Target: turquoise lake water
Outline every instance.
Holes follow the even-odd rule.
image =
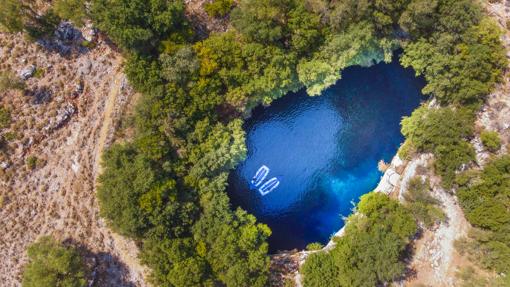
[[[260,107],[255,109],[251,118],[246,123],[248,157],[230,174],[228,192],[234,207],[239,206],[256,216],[259,222],[267,224],[273,231],[269,239],[270,251],[300,249],[312,242],[327,243],[330,237],[344,225],[342,216],[348,216],[361,195],[371,191],[376,187],[382,175],[377,166],[379,160],[390,161],[403,141],[400,131],[400,118],[411,114],[423,98],[420,91],[424,85],[424,81],[414,77],[414,71],[402,68],[396,61],[390,64],[379,64],[369,68],[354,67],[344,70],[342,80],[319,96],[310,98],[304,91],[290,94],[272,103],[271,107]],[[264,196],[249,183],[262,164],[271,169],[262,184],[275,176],[280,183],[274,190]]]

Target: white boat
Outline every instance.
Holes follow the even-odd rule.
[[[264,165],[262,165],[257,171],[254,177],[252,178],[251,183],[254,187],[258,187],[264,180],[267,176],[269,172],[270,171],[268,167]]]
[[[258,189],[259,191],[262,196],[266,195],[271,192],[278,187],[280,183],[278,179],[275,177],[273,177],[265,183]]]

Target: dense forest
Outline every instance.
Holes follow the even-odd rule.
[[[496,83],[500,80],[507,64],[499,28],[483,14],[482,9],[474,0],[242,0],[238,1],[214,0],[205,9],[213,17],[229,17],[231,26],[226,32],[211,34],[205,37],[196,33],[185,15],[183,0],[57,0],[44,16],[35,16],[31,6],[15,0],[7,0],[0,9],[2,24],[12,31],[24,31],[32,37],[42,37],[60,18],[72,20],[77,26],[89,18],[121,48],[126,56],[125,71],[133,87],[143,95],[134,118],[136,133],[132,140],[115,144],[105,152],[102,163],[104,168],[97,190],[101,213],[113,230],[136,240],[141,248],[141,261],[151,268],[151,280],[158,286],[264,286],[268,284],[269,263],[267,239],[272,231],[242,209],[232,210],[225,190],[228,174],[246,155],[243,121],[257,105],[268,104],[291,91],[305,89],[312,96],[318,95],[341,78],[342,70],[353,65],[368,66],[381,61],[390,62],[396,50],[402,49],[401,63],[426,79],[424,94],[431,95],[436,104],[432,107],[424,105],[402,121],[402,132],[407,139],[400,151],[402,158],[410,157],[416,152],[432,152],[436,158],[434,167],[445,188],[460,187],[459,196],[469,220],[481,230],[478,239],[469,243],[490,252],[504,254],[506,262],[497,256],[486,258],[483,264],[500,272],[507,272],[510,253],[508,234],[509,218],[507,197],[497,185],[508,187],[509,159],[503,158],[495,161],[480,174],[460,177],[455,173],[461,166],[474,160],[474,150],[469,141],[473,134],[474,115]],[[416,232],[418,223],[429,225],[444,217],[428,193],[428,183],[415,179],[406,206],[384,195],[373,193],[363,196],[355,214],[348,218],[345,234],[331,252],[313,254],[302,267],[305,286],[373,286],[399,278],[405,270],[404,255],[408,244]],[[486,143],[494,145],[494,136],[487,135]]]

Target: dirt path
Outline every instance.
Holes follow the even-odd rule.
[[[17,93],[0,94],[0,103],[9,107],[13,114],[13,128],[22,136],[12,143],[12,152],[9,156],[9,167],[0,178],[0,195],[5,199],[0,211],[0,256],[2,260],[0,267],[0,286],[20,286],[22,268],[26,261],[26,247],[40,236],[50,234],[62,240],[70,240],[81,246],[86,258],[93,264],[99,286],[146,286],[143,276],[144,269],[136,259],[137,248],[133,242],[112,233],[99,216],[95,192],[96,177],[99,171],[99,161],[102,150],[110,144],[117,121],[133,95],[122,72],[122,57],[102,41],[91,51],[66,58],[56,53],[42,50],[34,44],[26,42],[20,35],[0,34],[0,39],[6,45],[0,45],[0,62],[9,65],[14,71],[32,63],[45,72],[42,77],[30,79],[27,83],[29,90],[35,91],[44,87],[52,93],[48,103],[34,104],[28,96]],[[76,110],[61,127],[53,131],[44,130],[44,124],[54,120],[59,111],[66,106],[73,106]],[[27,170],[25,162],[28,156],[35,156],[40,164],[33,170]],[[76,97],[70,96],[72,88],[79,81],[83,82],[83,93]],[[17,51],[24,51],[16,57],[11,56]],[[13,47],[7,52],[5,48]]]

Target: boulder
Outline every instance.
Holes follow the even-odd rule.
[[[82,34],[80,30],[76,29],[70,22],[65,21],[60,23],[54,33],[56,40],[58,40],[64,42],[72,42],[76,40],[80,40],[82,38]]]
[[[31,65],[27,67],[26,67],[20,71],[19,75],[22,80],[26,80],[32,77],[34,74],[36,70],[36,66],[35,65]]]
[[[50,121],[48,125],[44,127],[44,130],[48,132],[61,128],[71,117],[76,111],[76,108],[71,104],[67,104],[67,105],[58,111],[56,117]]]

